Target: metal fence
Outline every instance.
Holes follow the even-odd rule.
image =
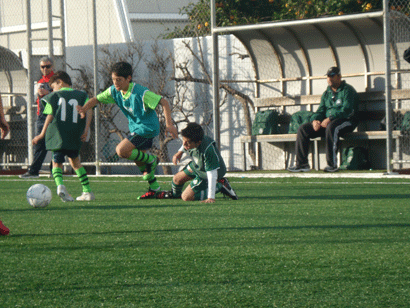
[[[410,47],[410,2],[407,0],[394,0],[389,2],[389,29],[387,42],[390,42],[388,59],[390,60],[388,67],[391,72],[391,78],[390,83],[391,89],[410,89],[410,64],[403,57],[405,50]],[[393,153],[392,149],[387,148],[388,157],[392,158],[392,163],[402,169],[408,169],[410,161],[410,133],[409,129],[403,121],[407,121],[406,119],[410,112],[410,100],[397,100],[391,99],[391,109],[392,112],[391,121],[388,126],[392,130],[397,129],[402,131],[403,137],[398,140],[401,144],[401,153]]]
[[[33,159],[31,140],[34,135],[34,124],[36,119],[34,102],[35,96],[33,83],[41,77],[38,60],[45,55],[52,55],[55,60],[55,69],[65,69],[74,77],[75,87],[86,90],[92,97],[110,85],[109,66],[120,59],[130,62],[135,69],[133,80],[166,97],[172,105],[173,118],[180,131],[188,121],[196,121],[202,124],[207,134],[215,135],[229,170],[240,170],[243,165],[242,147],[239,137],[247,132],[245,116],[253,117],[252,99],[259,96],[260,82],[255,80],[253,63],[247,48],[238,37],[211,31],[221,25],[216,22],[215,11],[212,15],[211,7],[215,7],[215,1],[200,0],[196,1],[109,1],[17,0],[13,1],[0,1],[0,46],[11,51],[22,64],[17,68],[8,68],[6,64],[10,61],[2,55],[0,59],[0,90],[12,130],[9,139],[1,143],[0,167],[4,169],[26,168]],[[90,142],[85,144],[81,153],[82,162],[97,174],[113,173],[132,174],[136,172],[135,164],[116,156],[115,147],[128,133],[127,121],[116,106],[100,106],[95,113],[95,123]],[[390,36],[394,52],[390,62],[392,88],[410,88],[409,65],[402,58],[405,42],[409,42],[409,0],[394,0],[389,2]],[[172,156],[182,143],[178,140],[172,141],[166,138],[163,128],[152,149],[161,157],[164,174],[175,172],[170,168]],[[297,81],[288,81],[288,89],[296,95],[300,89]],[[280,160],[282,150],[274,149],[269,159],[273,161]],[[393,106],[392,110],[408,108],[405,101]],[[393,118],[391,127],[400,125],[400,115]],[[215,77],[223,82],[222,89],[216,88]],[[394,158],[401,162],[406,160],[406,156]],[[219,105],[212,104],[219,95]],[[214,66],[216,56],[220,67]],[[281,167],[274,165],[268,168],[277,169]],[[157,110],[162,123],[161,110]],[[268,91],[271,87],[267,84],[264,88]]]

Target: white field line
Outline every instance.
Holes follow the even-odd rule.
[[[292,178],[296,177],[303,178],[351,178],[374,179],[410,179],[410,174],[395,174],[373,173],[342,173],[344,172],[326,173],[303,172],[297,173],[255,173],[251,174],[243,173],[228,172],[224,177],[231,178],[247,178],[251,179],[256,178]],[[142,176],[139,174],[133,174],[129,175],[88,175],[88,177],[115,178],[134,178],[138,179]],[[49,174],[42,174],[37,180],[49,178]],[[0,180],[9,178],[16,175],[1,175]],[[172,177],[172,175],[156,175],[157,178],[167,178]],[[64,177],[76,177],[76,175],[64,175]],[[35,180],[34,178],[30,179],[20,179],[25,181],[30,180]]]
[[[305,184],[319,185],[317,184],[352,185],[368,184],[379,185],[387,184],[396,185],[410,185],[410,182],[384,182],[383,179],[410,179],[410,175],[384,175],[381,173],[374,173],[370,174],[366,173],[345,174],[337,176],[334,174],[312,174],[308,175],[305,173],[301,175],[273,174],[257,174],[245,175],[240,173],[236,174],[230,173],[226,175],[229,179],[233,178],[249,179],[252,181],[244,181],[236,182],[235,180],[231,180],[232,183],[249,184],[277,184],[282,183],[289,184],[292,182],[279,182],[274,180],[276,178],[288,178],[297,177],[309,179],[319,178],[317,179],[328,178],[340,179],[340,181],[334,181],[330,182],[326,181],[306,181]],[[92,178],[91,183],[105,183],[109,182],[116,183],[146,183],[146,181],[142,180],[140,175],[107,175],[99,176],[99,178],[109,178],[110,181],[98,179],[93,175],[88,176]],[[10,179],[11,176],[0,176],[0,182],[26,182],[30,181],[43,182],[54,182],[54,180],[47,175],[43,175],[38,178],[28,179]],[[379,179],[382,181],[372,182],[365,181],[349,182],[342,181],[347,178],[366,179]],[[170,176],[158,175],[158,182],[163,183],[171,183]],[[77,182],[78,180],[76,175],[64,175],[64,181]],[[259,178],[265,178],[274,179],[271,181],[254,181]]]

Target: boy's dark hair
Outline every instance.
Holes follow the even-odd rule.
[[[181,131],[181,135],[186,138],[190,139],[193,142],[197,142],[202,141],[202,140],[204,136],[204,132],[202,128],[199,124],[192,122],[190,123],[188,123],[186,128]]]
[[[126,78],[133,75],[133,70],[132,65],[126,62],[118,62],[114,64],[111,69],[111,74],[114,73],[117,75],[117,76]]]
[[[50,85],[54,82],[59,79],[63,82],[71,86],[72,86],[72,82],[70,76],[64,71],[56,71],[53,76],[50,78],[49,83]]]

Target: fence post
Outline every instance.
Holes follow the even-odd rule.
[[[389,0],[383,0],[383,8],[384,12],[383,17],[383,31],[384,41],[385,63],[385,101],[386,123],[386,130],[387,134],[386,145],[386,158],[387,174],[392,173],[392,165],[391,161],[392,159],[392,135],[391,98],[391,73],[390,50],[391,39],[390,28],[390,23]]]
[[[33,119],[32,104],[34,100],[34,94],[33,81],[31,60],[32,56],[32,43],[31,20],[31,15],[30,0],[26,0],[26,7],[27,35],[27,115],[28,145],[28,164],[31,165],[33,158],[33,147],[31,142],[34,136],[33,131]]]
[[[218,33],[213,31],[216,26],[216,17],[215,4],[215,0],[211,0],[211,21],[212,43],[212,49],[213,67],[212,82],[213,104],[213,118],[214,138],[217,146],[220,150],[220,126],[219,93],[219,60],[218,53],[219,55],[218,46]]]
[[[93,20],[93,64],[94,86],[94,96],[97,96],[98,92],[98,55],[97,32],[97,27],[96,4],[96,0],[92,0]],[[96,175],[101,175],[101,171],[99,151],[99,106],[97,105],[94,112],[95,118],[95,157]]]

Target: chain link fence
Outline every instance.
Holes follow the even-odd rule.
[[[391,50],[390,65],[392,74],[391,85],[391,89],[410,89],[410,64],[404,58],[404,53],[406,49],[410,48],[410,2],[405,0],[394,0],[389,2],[390,18],[390,34]],[[401,130],[403,136],[399,139],[401,151],[393,157],[393,162],[399,163],[399,169],[408,169],[410,166],[410,126],[408,122],[410,114],[410,100],[396,100],[392,99],[392,122],[393,130]]]
[[[111,83],[109,69],[112,64],[121,60],[129,61],[134,67],[133,80],[164,96],[171,103],[173,119],[179,130],[183,129],[188,121],[195,121],[203,125],[206,133],[213,136],[212,53],[210,0],[144,1],[106,1],[20,0],[12,1],[0,0],[0,46],[12,52],[21,65],[16,72],[7,73],[7,59],[2,56],[0,60],[1,92],[12,128],[10,139],[2,143],[1,169],[27,168],[31,150],[30,141],[33,135],[28,128],[34,128],[34,100],[30,111],[25,107],[28,100],[28,84],[32,84],[41,77],[38,60],[52,51],[56,61],[55,70],[66,69],[73,78],[75,87],[86,91],[91,97],[107,88]],[[272,62],[256,63],[249,49],[237,35],[221,33],[219,37],[220,101],[221,127],[220,133],[221,151],[229,170],[241,170],[245,159],[248,165],[255,165],[257,153],[243,157],[240,136],[249,134],[254,115],[254,98],[267,96],[276,97],[287,95],[313,94],[310,89],[326,88],[325,79],[319,79],[327,68],[320,67],[311,72],[302,72],[294,54],[278,49],[279,61],[286,64],[286,72],[282,72]],[[90,142],[84,144],[81,154],[82,161],[91,172],[135,174],[137,169],[134,164],[117,156],[115,152],[116,145],[129,134],[127,120],[116,106],[99,106],[94,118],[95,123]],[[392,88],[409,89],[409,64],[403,60],[402,54],[409,44],[408,1],[390,1],[392,46],[394,56],[391,61],[392,73]],[[164,121],[162,111],[158,109],[161,125],[161,135],[155,139],[153,152],[161,157],[162,173],[169,174],[176,171],[171,163],[172,156],[181,145],[181,141],[168,139],[164,132]],[[282,169],[284,160],[283,149],[266,144],[262,150],[261,166],[265,169]],[[223,19],[221,13],[228,12],[232,1],[216,1],[218,27],[240,23],[245,17],[237,15]],[[409,102],[401,101],[392,107],[395,111],[394,126],[399,127]],[[291,11],[284,5],[273,18],[300,14],[300,9]],[[262,54],[271,55],[272,47],[262,42],[262,37],[256,37]],[[27,22],[31,17],[31,57],[28,56]],[[279,113],[290,115],[298,110],[292,107],[278,108]],[[256,75],[256,68],[272,76],[268,80]],[[265,8],[259,4],[258,9],[267,12],[274,2],[268,1]],[[249,19],[250,24],[272,20],[265,16],[263,20]],[[363,77],[349,76],[348,81],[354,84]],[[298,79],[301,75],[318,78],[307,81]],[[281,132],[286,134],[288,126],[282,125]],[[293,33],[284,31],[281,35],[291,37]],[[27,83],[29,66],[32,79]],[[402,140],[402,146],[409,147],[406,140]],[[406,160],[405,151],[400,160]],[[30,4],[29,17],[26,3]],[[31,120],[26,111],[32,112]],[[249,5],[258,5],[254,0]]]
[[[27,97],[26,92],[27,78],[25,70],[22,65],[20,59],[12,52],[0,46],[0,54],[1,52],[0,63],[0,93],[6,120],[10,127],[10,133],[5,139],[0,141],[0,160],[7,169],[27,161],[27,132],[26,125],[27,121],[26,112],[26,101]]]

